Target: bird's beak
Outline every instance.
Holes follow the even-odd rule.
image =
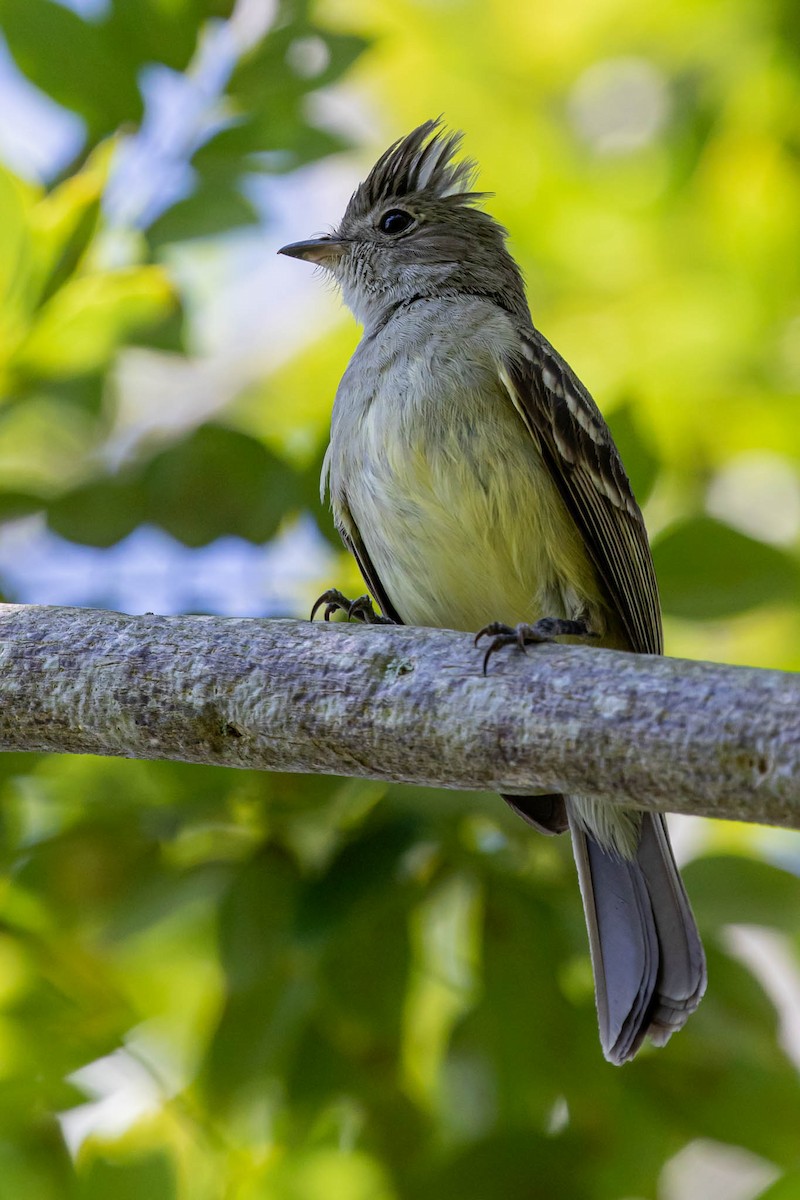
[[[279,249],[278,253],[284,255],[323,265],[329,265],[339,259],[344,251],[345,243],[342,239],[326,236],[289,244]]]

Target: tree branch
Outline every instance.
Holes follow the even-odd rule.
[[[0,749],[99,754],[365,777],[453,788],[564,791],[647,808],[800,827],[800,675],[607,651],[589,647],[544,645],[523,654],[511,649],[494,656],[486,678],[470,635],[439,630],[203,617],[130,616],[95,610],[0,605]]]

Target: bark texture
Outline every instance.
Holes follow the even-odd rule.
[[[95,610],[0,605],[0,748],[178,760],[271,770],[315,772],[466,789],[566,791],[652,809],[800,827],[800,675],[614,652],[590,647],[543,645],[522,654],[514,648],[494,655],[486,678],[481,672],[482,654],[465,634],[439,630],[228,618],[133,616]]]

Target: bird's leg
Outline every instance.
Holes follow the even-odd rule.
[[[490,656],[505,646],[516,645],[524,652],[527,645],[553,641],[557,637],[568,635],[590,638],[598,636],[589,626],[585,619],[567,619],[551,617],[544,617],[532,624],[522,623],[512,627],[501,622],[493,622],[480,629],[475,638],[475,646],[484,636],[493,638],[484,656],[483,671],[485,675]]]
[[[348,620],[354,618],[366,624],[396,624],[393,620],[376,612],[369,596],[365,594],[352,601],[337,589],[328,589],[318,598],[313,607],[310,616],[312,622],[319,608],[324,605],[324,620],[329,621],[331,616],[337,611],[345,612]]]

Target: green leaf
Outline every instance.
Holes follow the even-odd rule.
[[[795,874],[758,859],[746,856],[714,855],[693,860],[683,871],[689,892],[694,897],[699,921],[710,932],[728,924],[751,924],[772,926],[794,936],[800,928],[800,878]]]
[[[160,527],[187,546],[202,546],[229,534],[260,544],[269,540],[288,513],[303,507],[305,474],[298,474],[255,439],[222,426],[204,425],[180,442],[160,452],[151,461],[116,478],[101,478],[65,493],[47,503],[48,524],[63,537],[89,545],[110,546],[131,533],[139,524],[150,523]]]
[[[66,1146],[53,1127],[54,1122],[38,1122],[35,1131],[20,1131],[21,1136],[11,1141],[6,1128],[0,1147],[0,1196],[4,1200],[74,1200],[73,1182],[74,1177]]]
[[[201,176],[192,195],[174,205],[158,218],[149,229],[147,234],[150,244],[155,248],[172,243],[195,238],[207,237],[236,228],[257,223],[259,219],[259,213],[240,191],[232,178],[212,180]]]
[[[2,491],[0,495],[0,522],[14,520],[41,510],[44,503],[41,497],[24,493],[11,491]]]
[[[665,614],[688,619],[714,619],[734,615],[762,604],[795,601],[800,587],[800,573],[796,562],[785,552],[749,537],[714,519],[705,516],[692,518],[668,529],[653,545],[653,553]]]
[[[55,378],[95,371],[108,364],[119,346],[135,331],[164,320],[176,307],[176,298],[169,276],[160,266],[143,266],[70,279],[44,306],[30,332],[11,359],[10,369],[24,376]]]
[[[229,92],[241,105],[244,110],[264,113],[275,105],[265,99],[287,101],[292,94],[298,95],[333,82],[356,60],[367,44],[363,38],[357,36],[331,33],[300,21],[295,21],[273,31],[247,55],[238,64],[231,78]],[[327,61],[320,71],[309,76],[293,65],[292,48],[305,39],[313,39],[323,44],[327,55]]]
[[[85,119],[91,144],[125,123],[140,122],[143,105],[138,83],[140,68],[151,63],[162,63],[175,70],[183,70],[194,54],[202,21],[213,16],[229,17],[233,9],[233,0],[113,0],[108,12],[89,22],[54,0],[0,0],[0,23],[15,61],[30,80],[60,103]]]
[[[101,23],[108,44],[113,47],[118,57],[140,65],[158,61],[177,71],[185,70],[197,47],[198,31],[208,18],[226,18],[231,16],[236,0],[112,0],[110,11]]]
[[[304,99],[310,91],[336,81],[355,60],[367,44],[363,38],[320,30],[298,19],[273,30],[238,63],[229,83],[228,92],[235,106],[236,120],[198,150],[192,162],[200,170],[227,168],[228,173],[245,159],[249,170],[264,169],[252,156],[268,152],[283,152],[282,170],[298,166],[344,149],[347,143],[337,135],[309,124],[304,109]],[[306,75],[293,64],[293,48],[308,42],[318,43],[326,60],[318,72]]]
[[[397,874],[397,858],[405,845],[406,830],[392,829],[390,846],[376,844],[373,838],[360,839],[352,849],[367,857],[376,848],[378,863],[384,866],[384,873],[379,875],[372,863],[367,873],[372,875],[373,885],[367,894],[363,876],[355,881],[355,901],[342,910],[340,863],[335,864],[332,875],[340,877],[327,894],[338,917],[325,931],[325,947],[320,969],[320,982],[324,989],[326,1020],[339,1020],[349,1027],[353,1048],[359,1044],[363,1052],[379,1053],[384,1061],[398,1054],[410,963],[409,922],[414,897],[411,891],[396,884],[391,890],[385,887],[386,878]],[[311,908],[326,923],[331,915],[320,902],[327,889],[315,887],[304,898],[306,904],[305,917],[308,922]],[[343,855],[353,865],[358,856],[354,852]],[[387,848],[392,856],[387,864],[385,856]]]
[[[17,402],[0,407],[0,477],[6,490],[26,494],[48,497],[72,485],[86,471],[86,461],[98,435],[97,420],[90,405],[83,406],[61,395],[58,388],[51,395],[42,389],[36,389],[29,394],[17,397]]]
[[[226,1004],[208,1052],[205,1068],[207,1087],[223,1102],[255,1080],[263,1084],[264,1076],[286,1069],[315,1000],[314,961],[296,938],[295,922],[298,882],[293,864],[280,851],[268,849],[239,870],[220,912],[220,952],[228,984]]]
[[[316,30],[314,35],[323,39],[330,56],[328,65],[322,73],[313,76],[313,84],[315,88],[332,84],[353,65],[370,44],[366,37],[350,34],[342,34]]]
[[[668,1055],[653,1054],[646,1073],[647,1105],[651,1112],[675,1112],[674,1127],[683,1128],[687,1137],[704,1137],[743,1147],[785,1168],[794,1164],[797,1157],[797,1114],[800,1104],[800,1087],[796,1069],[779,1044],[776,1010],[749,971],[727,955],[720,953],[710,939],[706,939],[709,989],[698,1010],[670,1046]]]
[[[126,58],[124,45],[112,48],[107,39],[103,22],[88,22],[54,0],[0,0],[0,24],[16,63],[29,79],[59,103],[81,115],[87,123],[89,138],[92,144],[124,122],[138,121],[142,113],[142,101],[135,77],[140,62]]]
[[[284,97],[280,106],[268,112],[247,114],[244,119],[226,128],[199,150],[193,159],[193,165],[203,171],[209,168],[218,170],[228,164],[230,170],[245,166],[249,171],[274,170],[271,158],[266,167],[254,156],[261,154],[279,152],[281,156],[280,171],[286,171],[338,152],[347,147],[347,143],[336,134],[307,125],[302,119],[299,109],[289,107]]]
[[[505,1200],[553,1200],[554,1196],[565,1200],[595,1196],[597,1163],[593,1155],[587,1155],[583,1143],[570,1132],[558,1137],[547,1137],[534,1128],[504,1128],[487,1139],[459,1149],[444,1157],[444,1164],[434,1163],[411,1192],[419,1200],[486,1200],[490,1197],[501,1197]]]
[[[110,547],[128,536],[145,519],[146,501],[143,489],[134,482],[103,479],[74,490],[50,502],[47,507],[48,525],[54,532],[71,541],[99,547]]]
[[[369,907],[384,888],[386,879],[395,876],[399,869],[399,861],[418,835],[419,825],[411,818],[394,818],[387,820],[385,816],[374,825],[370,822],[345,844],[326,871],[304,889],[298,920],[306,935],[310,937],[324,937],[350,919],[355,919],[361,906]]]
[[[567,950],[560,938],[559,924],[545,897],[526,887],[522,881],[494,879],[486,882],[483,959],[484,979],[479,1002],[463,1021],[452,1042],[448,1076],[457,1087],[460,1063],[478,1063],[486,1055],[484,1082],[480,1086],[491,1091],[491,1109],[495,1119],[524,1121],[542,1129],[580,1054],[576,1025],[581,1023],[594,1039],[594,1013],[587,1003],[583,1014],[566,1001],[559,984],[559,962]]]
[[[267,541],[274,535],[281,520],[298,505],[300,497],[295,472],[255,439],[221,426],[208,424],[199,428],[190,437],[161,453],[144,470],[141,483],[147,494],[147,517],[187,545],[200,546],[228,534],[238,535],[256,543]]]
[[[340,1198],[344,1200],[397,1200],[397,1193],[391,1185],[381,1164],[359,1149],[346,1149],[332,1146],[312,1148],[293,1152],[272,1162],[265,1173],[262,1184],[239,1194],[242,1200],[315,1200],[325,1198]]]
[[[2,389],[3,368],[15,345],[24,333],[28,316],[33,307],[36,291],[35,249],[29,226],[29,215],[35,199],[35,191],[0,164],[0,393]]]
[[[636,421],[634,405],[627,403],[613,410],[607,420],[633,489],[637,501],[640,505],[644,504],[651,491],[659,470],[659,461],[642,436],[641,431]]]
[[[176,296],[176,303],[168,312],[154,323],[130,330],[126,337],[126,346],[141,346],[171,354],[187,354],[185,314],[182,303]]]
[[[93,152],[82,169],[65,180],[41,199],[31,211],[31,225],[41,263],[43,289],[38,299],[39,305],[47,300],[73,275],[98,228],[102,197],[111,166],[115,148],[114,140],[107,140]]]
[[[759,1193],[753,1200],[800,1200],[800,1171],[794,1170],[783,1176],[764,1191]]]
[[[161,1152],[155,1152],[135,1159],[115,1160],[104,1158],[94,1158],[86,1172],[80,1174],[76,1200],[108,1200],[113,1196],[115,1200],[177,1200],[178,1195],[175,1164],[167,1155]]]

